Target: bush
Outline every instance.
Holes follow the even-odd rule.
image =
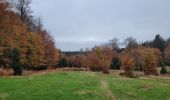
[[[62,57],[59,61],[59,62],[58,66],[61,67],[68,67],[68,61],[66,57]]]
[[[104,74],[109,74],[110,73],[108,68],[104,68],[102,69],[103,73]]]
[[[42,66],[32,67],[32,69],[36,71],[47,70],[48,68],[48,66],[44,65],[40,65]]]
[[[14,75],[22,75],[23,70],[20,63],[16,62],[13,66]]]
[[[164,74],[168,73],[166,68],[167,67],[163,66],[160,72],[160,74]]]

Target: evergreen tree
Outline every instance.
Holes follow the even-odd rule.
[[[158,34],[157,36],[156,34],[154,41],[153,42],[153,46],[154,48],[158,48],[159,50],[163,52],[165,47],[165,42],[163,38]]]
[[[21,65],[20,62],[20,57],[19,50],[17,49],[13,49],[11,52],[12,66],[14,73],[14,75],[22,75],[23,70]]]

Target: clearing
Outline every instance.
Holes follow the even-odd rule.
[[[108,75],[105,75],[101,73],[95,72],[84,72],[63,71],[61,72],[55,72],[44,74],[37,74],[28,76],[14,77],[0,77],[0,100],[168,100],[170,97],[170,78],[152,77],[146,77],[136,78],[134,79],[122,77],[118,75],[112,73]]]

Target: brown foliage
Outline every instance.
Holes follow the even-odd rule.
[[[170,43],[168,44],[167,45],[167,46],[164,51],[165,57],[165,63],[170,65]]]
[[[91,52],[88,54],[87,59],[87,64],[90,69],[90,70],[95,71],[103,71],[103,73],[107,73],[105,74],[109,73],[109,70],[113,54],[112,48],[110,48],[106,46],[100,46],[102,47],[97,47],[93,48]]]
[[[145,75],[158,75],[158,73],[156,69],[158,61],[157,53],[160,52],[156,49],[149,48],[147,49],[146,50],[144,54],[144,70],[143,68]]]
[[[27,30],[28,25],[23,22],[18,14],[10,8],[10,2],[8,2],[5,0],[1,0],[0,3],[0,67],[13,67],[9,65],[11,64],[10,56],[10,50],[12,50],[14,48],[18,49],[20,54],[20,61],[23,67],[27,69],[28,68],[37,68],[43,66],[52,66],[57,64],[59,56],[58,50],[56,49],[54,41],[50,35],[50,34],[45,31],[43,28],[43,30],[33,29],[35,30],[39,30],[35,32]],[[24,0],[20,0],[22,1]]]
[[[133,74],[134,68],[134,59],[128,55],[126,54],[127,55],[123,55],[122,60],[122,65],[124,70],[125,70],[124,74],[129,77],[133,77],[135,75]]]
[[[40,31],[37,33],[41,36],[43,44],[45,48],[45,58],[47,59],[45,59],[48,65],[53,66],[55,66],[55,63],[56,65],[59,60],[59,50],[56,49],[54,40],[47,31],[43,30],[44,31]]]

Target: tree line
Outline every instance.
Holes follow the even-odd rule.
[[[116,40],[115,38],[111,40],[107,43],[97,46],[96,46],[90,50],[84,51],[85,52],[80,51],[76,56],[74,53],[68,53],[62,54],[61,58],[59,62],[60,67],[83,67],[88,69],[92,71],[101,71],[104,73],[109,73],[109,69],[116,69],[120,70],[121,69],[125,70],[125,72],[121,74],[133,77],[134,77],[134,75],[133,71],[143,71],[145,75],[157,75],[160,73],[157,71],[157,67],[162,67],[161,73],[165,73],[167,72],[165,68],[166,65],[170,65],[170,38],[166,39],[162,38],[163,37],[158,34],[157,36],[156,34],[155,39],[154,39],[150,41],[146,41],[141,43],[137,42],[136,38],[130,37],[126,38],[123,43],[120,43],[117,38]],[[125,47],[123,48],[120,47],[120,44],[124,44]]]

